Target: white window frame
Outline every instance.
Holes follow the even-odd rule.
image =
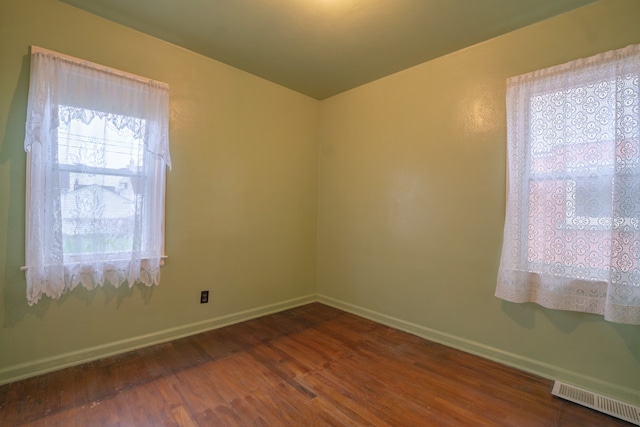
[[[165,261],[166,167],[171,167],[168,143],[168,85],[142,77],[37,47],[32,45],[31,51],[38,59],[37,74],[31,74],[29,112],[25,142],[26,158],[26,265],[20,269],[27,272],[27,298],[30,305],[36,303],[43,294],[56,298],[79,283],[90,289],[108,282],[118,286],[124,281],[131,285],[139,280],[148,286],[159,282],[158,266],[163,266]],[[128,201],[135,204],[139,193],[134,180],[128,180],[125,191],[112,188],[112,182],[89,181],[88,177],[113,176],[140,177],[139,183],[152,193],[143,192],[145,201],[136,208],[138,221],[134,228],[143,233],[142,241],[153,245],[132,250],[106,240],[105,250],[92,252],[91,243],[82,250],[73,252],[63,245],[54,250],[56,261],[47,262],[49,256],[35,253],[49,250],[46,243],[51,239],[33,235],[34,230],[48,230],[34,224],[46,224],[50,214],[46,212],[32,223],[31,204],[41,199],[51,210],[51,201],[45,203],[45,191],[33,192],[34,168],[43,168],[45,159],[50,159],[35,185],[44,190],[43,182],[54,186],[53,212],[61,211],[62,218],[55,222],[59,227],[66,223],[80,228],[55,231],[55,241],[75,233],[87,235],[82,229],[84,221],[104,221],[104,226],[116,231],[115,223],[127,220]],[[124,157],[101,161],[103,165],[82,161],[78,151],[76,159],[64,158],[63,152],[73,145],[76,137],[91,150],[93,139],[106,145],[101,148],[107,157],[119,149],[128,150],[127,141],[133,144],[126,155],[133,156],[129,167],[121,165]],[[66,203],[79,203],[70,193],[88,186],[95,186],[98,190],[99,208],[95,216],[81,214],[87,205],[78,205],[79,215],[62,208],[63,196],[68,196]],[[47,89],[39,84],[58,75],[59,68],[63,86],[69,90]],[[87,124],[99,120],[117,133],[106,130],[95,136]],[[74,173],[86,174],[81,186],[75,187],[70,181]],[[49,179],[51,171],[71,175],[65,180]],[[64,109],[79,109],[80,116],[62,116]],[[62,120],[67,124],[76,123],[73,137],[64,128]],[[105,97],[87,91],[94,83]],[[47,270],[56,269],[55,277],[50,286]],[[74,86],[76,79],[87,79],[85,84]],[[132,133],[128,136],[113,138],[124,131]],[[108,193],[108,201],[103,200],[103,194],[111,189],[114,194]],[[102,231],[92,232],[99,242]],[[104,268],[104,272],[91,273],[93,268]],[[38,153],[38,165],[34,164],[34,151]],[[59,124],[50,123],[48,117],[59,120]],[[108,214],[103,217],[103,206],[107,206]],[[87,274],[98,274],[89,281]],[[120,93],[112,99],[107,94]],[[111,80],[89,80],[97,77]],[[85,112],[93,116],[85,120]],[[65,271],[63,280],[59,272]]]

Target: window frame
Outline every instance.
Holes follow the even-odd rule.
[[[504,300],[517,303],[532,302],[551,309],[598,314],[612,322],[640,325],[640,233],[637,226],[640,220],[640,45],[631,45],[624,48],[606,52],[508,78],[506,88],[507,148],[507,194],[503,242],[495,296]],[[594,166],[597,170],[596,176],[615,175],[610,200],[597,181],[580,180],[594,174],[583,166]],[[594,151],[590,146],[565,146],[566,142],[592,144],[600,149]],[[580,195],[579,188],[589,185],[593,191],[590,196]],[[570,210],[579,197],[586,203],[586,207]],[[574,189],[568,173],[577,172]],[[611,228],[604,229],[610,219],[603,215],[611,215]],[[573,223],[573,219],[582,219],[582,224]],[[613,86],[597,82],[616,82]],[[576,87],[587,88],[575,92]],[[573,172],[572,167],[582,168]]]
[[[614,172],[616,159],[614,157],[613,164],[602,163],[595,166],[576,166],[568,168],[562,177],[555,177],[565,181],[565,217],[564,228],[571,230],[611,230],[615,221],[615,227],[622,226],[630,226],[636,230],[640,230],[640,221],[632,217],[626,217],[615,219],[610,216],[600,216],[576,215],[577,208],[576,195],[579,181],[583,181],[592,178],[601,178],[606,175],[612,179],[622,174]],[[529,135],[534,135],[534,101],[536,97],[545,96],[551,97],[555,94],[572,91],[591,86],[599,86],[606,84],[616,86],[616,79],[612,80],[593,79],[589,84],[578,84],[549,91],[539,91],[531,94],[526,104],[529,118]],[[543,157],[545,152],[549,153],[555,147],[547,147],[547,150],[534,154],[534,144],[529,136],[527,150],[528,158]],[[624,77],[636,82],[636,87],[640,91],[640,76],[636,73],[629,73]],[[553,172],[539,174],[538,182],[553,178]],[[578,169],[586,169],[590,171],[585,176],[576,177],[574,172]],[[598,168],[610,168],[612,172],[604,175],[599,174]],[[615,141],[605,137],[596,143],[615,143]],[[565,142],[564,145],[575,145],[576,143]],[[636,156],[636,162],[640,161]],[[612,187],[616,184],[612,182]]]
[[[146,83],[152,82],[150,79],[99,64],[84,60],[36,46],[31,46],[31,54],[37,53],[51,54],[62,60],[83,65],[112,75]],[[161,212],[159,224],[160,238],[160,267],[164,266],[167,258],[166,251],[166,171],[162,171],[162,182],[158,183],[162,198]],[[29,225],[29,213],[31,208],[32,190],[31,179],[34,166],[32,150],[26,150],[26,158],[25,223]],[[95,252],[96,256],[92,260],[64,260],[64,265],[71,265],[76,263],[110,261],[118,261],[117,257],[104,257],[105,254],[111,255],[118,254],[117,252]],[[157,175],[161,168],[171,167],[170,161],[165,163],[156,159],[152,161],[154,166],[150,168],[150,173],[144,177],[150,179]],[[85,173],[79,169],[84,167],[57,161],[58,171]],[[140,176],[132,172],[128,174],[113,168],[113,173],[107,168],[99,173],[117,176]],[[90,110],[93,108],[80,105],[69,105],[64,102],[59,102],[57,108],[81,108],[85,110]],[[25,232],[25,251],[29,250],[28,235],[28,226]],[[143,156],[146,163],[153,155],[145,151]],[[124,115],[116,109],[112,111],[106,111],[107,114]],[[164,86],[168,91],[168,85],[153,80],[154,84]],[[28,271],[28,265],[21,266],[20,271]],[[150,257],[143,257],[141,261],[150,259]],[[146,141],[147,135],[142,139]],[[119,252],[127,254],[131,252]],[[59,135],[60,127],[57,129]],[[69,256],[74,257],[74,253]]]
[[[143,179],[149,179],[145,174],[136,173],[127,169],[102,168],[81,163],[62,163],[59,158],[61,150],[61,141],[64,140],[68,151],[71,145],[69,139],[64,134],[65,130],[62,125],[58,125],[57,140],[58,160],[56,163],[58,172],[65,172],[88,175],[105,175],[123,177],[140,177]],[[123,251],[113,251],[107,252],[103,251],[91,252],[68,252],[63,250],[65,261],[70,263],[91,262],[97,262],[105,260],[110,260],[125,259],[131,252]],[[148,162],[153,162],[149,153],[145,151],[143,146],[145,135],[140,138],[138,143],[135,142],[135,138],[126,138],[128,143],[134,144],[138,145],[137,149],[141,151],[141,160],[144,168],[144,164]],[[115,114],[108,111],[97,112],[83,107],[79,105],[59,105],[58,110],[71,109],[81,109],[92,113]],[[75,136],[88,140],[86,142],[92,143],[91,138],[100,139],[105,146],[112,142],[116,142],[109,139],[107,137],[101,138],[84,134]],[[164,257],[164,223],[162,226],[162,254]],[[142,245],[148,241],[148,236],[142,239]],[[151,233],[150,227],[141,227]],[[159,189],[166,194],[166,187]],[[61,199],[65,194],[61,191]],[[63,231],[63,240],[66,234]],[[99,186],[108,191],[104,186]],[[141,252],[146,252],[144,247]],[[121,143],[126,141],[116,141]],[[67,219],[63,217],[63,222]],[[146,215],[142,218],[147,217],[150,215]],[[164,211],[162,216],[164,219]]]

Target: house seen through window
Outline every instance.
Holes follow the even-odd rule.
[[[529,108],[530,136],[528,258],[534,271],[551,271],[564,276],[582,279],[607,279],[610,270],[604,266],[600,252],[610,252],[605,246],[612,243],[611,237],[638,230],[638,215],[632,193],[627,195],[625,181],[637,181],[639,156],[637,141],[616,130],[616,126],[630,122],[628,117],[615,118],[620,112],[620,105],[630,107],[637,103],[638,75],[629,74],[610,81],[597,81],[531,96]],[[629,260],[636,268],[639,262]]]
[[[97,257],[105,253],[130,252],[133,245],[137,201],[142,197],[141,188],[145,179],[144,172],[145,153],[143,140],[129,128],[119,129],[107,119],[106,114],[88,110],[62,106],[59,114],[71,116],[69,120],[62,120],[58,132],[58,164],[60,177],[63,248],[66,260],[78,259],[78,255],[88,255],[93,254]],[[139,124],[140,134],[144,133],[144,120],[138,120]],[[91,115],[91,122],[82,120]]]
[[[640,46],[629,47],[510,78],[507,83],[508,192],[503,244],[496,296],[511,302],[535,302],[548,308],[602,314],[607,320],[640,325]]]

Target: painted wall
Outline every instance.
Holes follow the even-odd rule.
[[[547,310],[531,304],[519,305],[502,302],[493,296],[501,244],[505,187],[505,78],[640,41],[640,3],[635,0],[607,0],[419,66],[326,100],[319,102],[227,66],[82,12],[56,0],[0,0],[0,383],[45,370],[201,330],[314,300],[317,285],[320,300],[466,350],[627,400],[640,400],[640,335],[637,327],[607,323],[597,316]],[[18,269],[24,262],[25,155],[22,148],[28,83],[28,46],[33,44],[167,82],[171,87],[171,131],[173,170],[167,174],[167,262],[159,288],[105,288],[91,293],[79,288],[58,301],[43,300],[33,308],[26,305],[24,276]],[[211,303],[197,304],[201,289],[211,290]]]
[[[44,370],[276,310],[312,300],[315,294],[317,214],[317,165],[319,102],[220,63],[99,18],[55,0],[0,0],[0,383]],[[36,45],[165,82],[171,86],[171,116],[170,131],[173,168],[167,175],[166,250],[168,258],[159,287],[108,288],[93,292],[77,289],[55,302],[45,298],[33,308],[26,304],[24,275],[19,269],[24,263],[25,155],[23,145],[29,72],[29,45]],[[210,289],[210,304],[199,305],[199,294],[202,289]]]
[[[640,42],[640,2],[633,0],[606,0],[423,64],[323,101],[320,146],[318,292],[322,301],[416,333],[497,360],[631,402],[640,403],[640,327],[604,322],[600,316],[548,310],[533,304],[517,305],[493,297],[501,248],[505,203],[505,162],[506,155],[505,82],[508,77]]]

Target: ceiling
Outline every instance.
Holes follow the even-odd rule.
[[[317,99],[323,99],[390,74],[533,23],[596,1],[592,0],[134,0],[60,0],[66,3],[264,78]]]

